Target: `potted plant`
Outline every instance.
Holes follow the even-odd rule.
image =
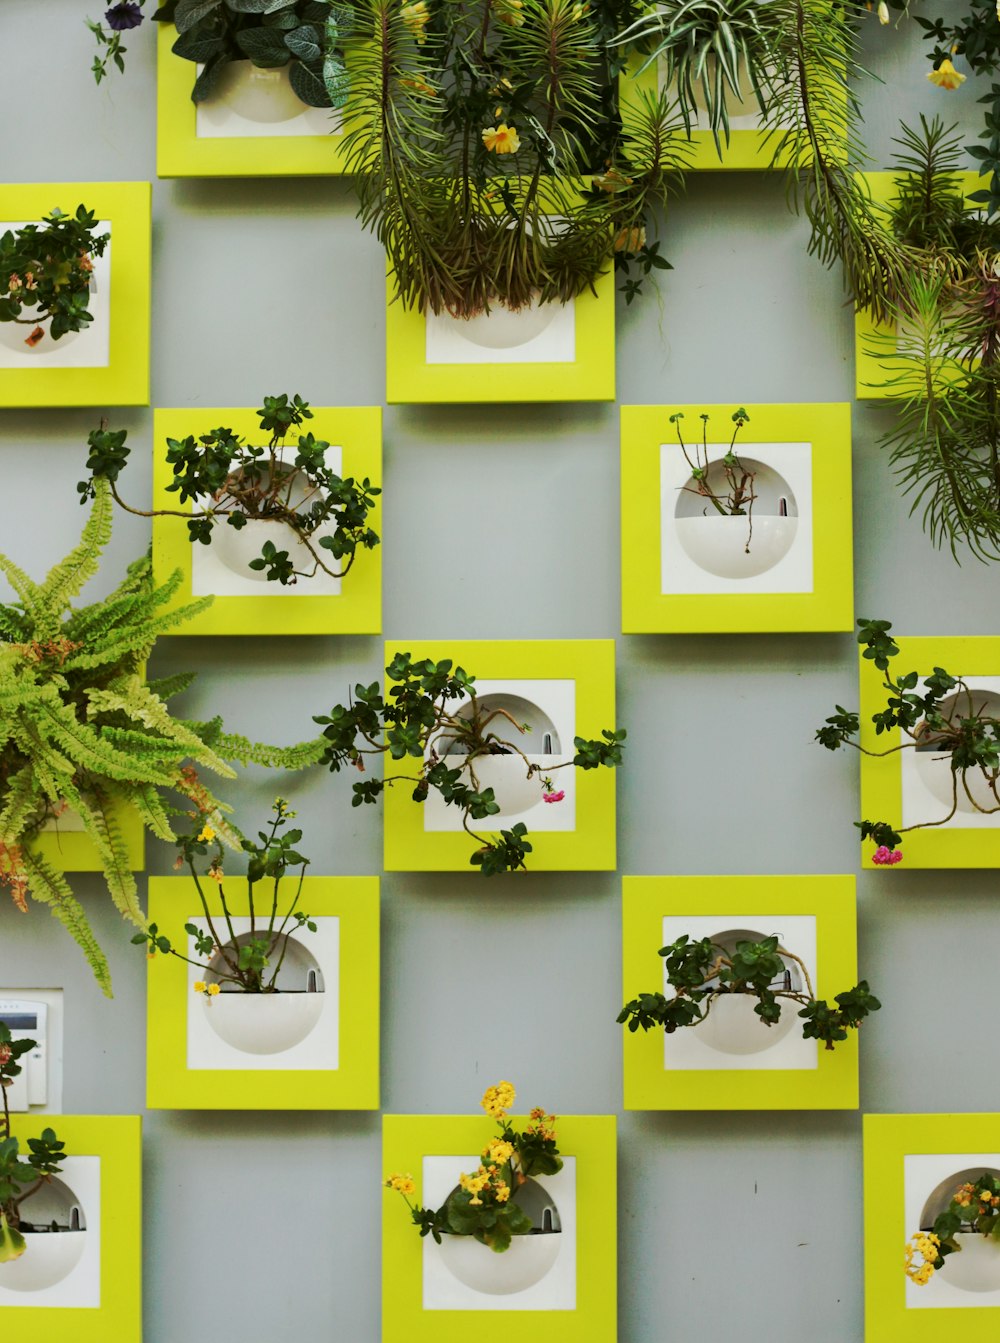
[[[47,1288],[67,1277],[83,1256],[86,1227],[81,1210],[70,1188],[57,1178],[66,1159],[65,1145],[51,1128],[44,1129],[40,1137],[27,1140],[28,1151],[22,1154],[18,1138],[11,1135],[11,1120],[6,1088],[22,1070],[17,1059],[37,1046],[32,1039],[14,1040],[6,1024],[0,1021],[0,1095],[4,1104],[0,1125],[0,1285],[8,1290],[30,1292]]]
[[[935,1216],[929,1229],[923,1228],[912,1236],[906,1246],[905,1269],[907,1278],[919,1286],[925,1286],[938,1271],[946,1270],[946,1281],[963,1290],[974,1292],[996,1291],[1000,1284],[1000,1172],[988,1169],[974,1179],[954,1177],[949,1181],[948,1200],[944,1209]],[[925,1209],[925,1214],[935,1201],[940,1205],[933,1195]]]
[[[550,776],[568,766],[585,770],[621,764],[626,730],[604,729],[601,741],[574,737],[575,755],[556,765],[547,757],[531,759],[519,743],[527,730],[502,703],[479,698],[474,677],[448,659],[414,661],[409,653],[397,653],[385,671],[392,687],[385,699],[378,684],[356,685],[353,699],[313,719],[322,726],[325,745],[322,760],[333,773],[350,768],[365,772],[365,756],[389,754],[395,760],[414,760],[413,772],[384,779],[365,779],[354,782],[352,805],[374,804],[385,788],[398,784],[413,785],[412,800],[423,804],[434,789],[445,805],[459,808],[463,827],[477,844],[469,860],[486,875],[523,868],[531,848],[526,825],[520,821],[492,838],[479,833],[470,824],[501,813],[492,783],[500,782],[493,757],[513,758],[515,769],[546,803],[558,804],[565,796]]]
[[[107,233],[98,234],[96,216],[81,203],[70,216],[55,208],[38,223],[6,230],[0,238],[0,340],[23,353],[48,353],[59,340],[85,329],[94,319],[88,308],[93,280],[94,259],[102,256],[111,236]]]
[[[685,934],[657,952],[665,959],[666,979],[675,992],[670,999],[660,992],[644,993],[626,1004],[616,1020],[633,1032],[660,1026],[668,1035],[685,1026],[711,1031],[714,1045],[735,1053],[756,1052],[751,1028],[765,1027],[781,1033],[782,1005],[797,1004],[804,1039],[817,1039],[829,1051],[881,1005],[865,981],[835,996],[832,1008],[826,1000],[816,999],[806,964],[792,952],[780,946],[777,934],[753,940],[738,936],[692,940]]]
[[[701,443],[685,444],[681,424],[683,412],[672,414],[668,419],[675,428],[678,444],[692,475],[681,491],[704,503],[698,513],[682,512],[680,505],[672,522],[683,549],[694,562],[709,573],[733,579],[749,578],[769,570],[785,556],[795,541],[798,518],[789,512],[790,490],[782,489],[781,478],[760,463],[737,455],[736,438],[750,417],[742,406],[733,412],[729,445],[720,456],[713,456],[708,440],[709,414],[701,413]],[[762,477],[773,476],[778,488],[759,489]]]
[[[890,633],[891,621],[859,619],[858,642],[866,647],[863,656],[882,672],[886,705],[871,717],[878,735],[899,729],[901,740],[877,752],[856,741],[860,728],[859,716],[839,706],[816,733],[816,741],[833,752],[846,744],[871,757],[885,757],[904,750],[916,752],[918,772],[941,803],[943,815],[896,827],[883,820],[855,822],[864,840],[871,839],[876,848],[872,861],[881,866],[892,866],[902,860],[901,836],[916,829],[947,824],[959,811],[989,815],[1000,811],[1000,709],[994,695],[976,689],[938,666],[922,681],[923,693],[916,693],[920,677],[916,670],[895,677],[889,670],[890,660],[901,651]]]
[[[668,173],[683,162],[686,152],[672,135],[673,117],[665,98],[647,100],[618,118],[614,86],[622,62],[607,50],[607,19],[576,0],[483,0],[461,7],[431,1],[361,0],[355,7],[360,44],[352,80],[352,125],[344,148],[360,199],[360,216],[388,251],[395,293],[404,307],[468,320],[502,306],[518,313],[549,302],[567,303],[591,287],[613,261],[645,271],[667,264],[645,237],[648,205],[666,194]]]
[[[410,1202],[417,1186],[411,1175],[396,1173],[386,1177],[385,1187],[403,1195],[421,1239],[431,1235],[450,1271],[464,1284],[489,1295],[502,1295],[522,1291],[540,1281],[553,1266],[561,1247],[561,1230],[557,1206],[536,1178],[556,1175],[563,1167],[554,1127],[556,1117],[540,1109],[532,1110],[529,1123],[519,1128],[507,1114],[517,1095],[511,1083],[503,1081],[487,1089],[480,1104],[497,1123],[498,1133],[482,1150],[478,1169],[472,1174],[463,1173],[439,1209],[427,1208]]]
[[[348,574],[359,551],[379,545],[380,537],[365,523],[380,490],[369,481],[340,477],[324,463],[330,444],[309,432],[297,434],[295,447],[285,441],[313,415],[308,403],[295,394],[265,397],[258,413],[266,445],[254,445],[225,427],[167,442],[167,459],[175,476],[167,490],[177,493],[182,504],[190,501],[200,506],[193,508],[138,510],[125,503],[118,492],[118,479],[128,460],[127,431],[94,430],[89,436],[88,479],[77,484],[82,499],[93,497],[96,480],[107,480],[113,499],[128,512],[145,517],[171,516],[186,519],[191,541],[214,546],[227,567],[244,578],[274,581],[287,586],[324,574],[337,580]]]
[[[40,584],[33,581],[10,559],[0,553],[0,568],[20,600],[0,606],[0,874],[17,908],[27,913],[29,898],[47,905],[82,947],[104,992],[111,994],[107,962],[66,879],[39,844],[47,823],[68,807],[77,814],[100,859],[109,892],[121,914],[141,929],[145,926],[121,828],[121,811],[132,810],[154,836],[173,842],[171,808],[163,795],[179,794],[210,819],[221,839],[236,848],[240,838],[224,818],[225,807],[205,786],[197,772],[204,768],[224,777],[236,777],[230,761],[297,768],[316,761],[326,745],[321,740],[286,749],[261,745],[224,731],[220,719],[198,723],[173,716],[165,701],[191,683],[191,675],[150,682],[144,669],[158,637],[211,604],[207,597],[175,610],[165,609],[181,578],[178,573],[160,587],[153,586],[149,557],[133,562],[121,584],[106,599],[76,608],[71,602],[96,571],[111,533],[113,504],[107,479],[92,481],[92,506],[78,546]]]
[[[318,971],[310,968],[297,935],[318,930],[315,921],[298,907],[308,860],[295,850],[303,832],[286,828],[296,815],[280,797],[274,801],[269,832],[258,831],[258,841],[243,839],[240,847],[250,856],[246,875],[249,927],[242,933],[224,887],[223,845],[205,813],[196,813],[197,829],[176,839],[180,859],[189,868],[204,914],[204,929],[189,921],[184,929],[193,942],[196,959],[175,948],[154,923],[131,939],[133,944],[146,946],[150,959],[159,954],[171,955],[195,967],[204,976],[193,983],[210,1027],[232,1047],[248,1054],[269,1055],[287,1051],[307,1036],[316,1024],[323,1009],[323,985]],[[202,883],[204,879],[217,884],[222,916],[214,915]],[[300,869],[290,892],[281,888],[289,870]],[[207,872],[199,875],[195,860],[205,858],[211,849],[212,855]]]

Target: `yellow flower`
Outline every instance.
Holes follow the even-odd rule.
[[[514,1149],[512,1144],[503,1140],[496,1140],[491,1142],[485,1153],[491,1161],[495,1162],[501,1165],[507,1162],[513,1154]]]
[[[219,983],[212,983],[207,986],[206,992],[209,997],[218,995],[221,992]]]
[[[482,139],[486,149],[498,154],[515,153],[520,149],[520,141],[515,128],[502,123],[496,127],[492,128],[488,127],[482,130]]]
[[[498,1182],[495,1187],[496,1202],[503,1203],[508,1201],[510,1196],[510,1188],[503,1182]]]
[[[406,1197],[415,1193],[415,1182],[410,1174],[393,1173],[384,1182],[384,1186],[402,1194]]]
[[[644,227],[633,227],[628,229],[624,228],[619,231],[614,240],[613,251],[631,255],[639,252],[646,245],[646,232]]]
[[[203,842],[210,842],[215,839],[215,831],[212,826],[206,823],[198,836],[198,841]]]
[[[506,1080],[499,1083],[487,1089],[483,1096],[481,1103],[483,1109],[493,1118],[501,1118],[513,1104],[516,1097],[516,1091],[512,1084]]]
[[[207,990],[207,984],[203,981],[196,981],[193,985],[193,989],[195,993],[204,994]]]
[[[524,17],[520,12],[523,8],[523,0],[497,0],[495,11],[499,21],[510,27],[519,27],[524,25]]]
[[[399,85],[427,97],[434,97],[438,96],[438,90],[423,79],[419,78],[400,78],[398,81]]]
[[[413,0],[413,3],[402,5],[401,16],[405,24],[418,43],[423,44],[426,39],[425,28],[429,21],[430,15],[427,7],[426,0]]]
[[[966,76],[957,71],[950,60],[945,58],[936,70],[929,72],[926,77],[933,85],[950,90],[956,89],[965,82]]]

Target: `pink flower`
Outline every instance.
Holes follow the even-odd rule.
[[[564,789],[557,792],[543,792],[543,800],[547,803],[556,803],[562,801],[566,795]]]
[[[872,857],[872,862],[877,865],[882,866],[887,866],[896,864],[901,861],[903,856],[900,849],[890,850],[887,846],[883,845],[878,847]]]

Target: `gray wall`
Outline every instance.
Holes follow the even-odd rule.
[[[466,875],[383,877],[383,1107],[390,1112],[471,1112],[485,1083],[509,1076],[525,1100],[563,1112],[620,1113],[620,1343],[680,1340],[704,1329],[772,1343],[860,1343],[862,1336],[861,1123],[859,1114],[621,1114],[619,879],[614,875],[526,875],[512,887]],[[609,637],[619,634],[618,407],[560,405],[536,408],[391,408],[385,416],[384,628],[391,637]],[[630,729],[628,763],[619,780],[620,871],[634,874],[854,872],[855,761],[827,756],[810,739],[832,702],[856,702],[855,648],[851,636],[618,637],[620,722]],[[378,1339],[380,1127],[378,1115],[151,1113],[145,1123],[146,1342]],[[380,403],[384,392],[383,264],[378,245],[357,227],[349,185],[339,181],[154,182],[153,399],[158,406],[255,405],[262,394],[295,389],[316,404]],[[664,250],[675,266],[655,293],[619,312],[618,373],[621,403],[850,400],[853,326],[836,277],[806,255],[807,230],[785,210],[782,182],[762,175],[694,177],[669,216]],[[860,963],[886,1005],[862,1037],[862,1104],[867,1111],[1000,1109],[1000,1076],[992,1067],[992,976],[967,973],[1000,939],[993,874],[897,872],[859,876]],[[147,28],[129,36],[129,75],[94,89],[81,0],[4,0],[0,17],[0,179],[14,181],[155,177],[152,40]],[[116,1000],[102,1000],[74,947],[44,913],[0,909],[0,985],[66,985],[66,1110],[86,1113],[143,1111],[145,966],[93,877],[77,883],[113,961]],[[885,411],[854,407],[857,608],[915,634],[988,632],[992,570],[934,553],[907,512],[875,447]],[[197,669],[190,713],[222,711],[233,729],[293,741],[356,680],[380,675],[380,639],[172,639],[158,651],[155,670]],[[0,412],[4,493],[0,545],[36,575],[70,546],[82,521],[74,490],[97,411]],[[318,873],[379,873],[380,813],[348,806],[348,782],[321,775],[286,781],[251,773],[226,790],[244,818],[262,814],[278,789],[295,797]],[[953,95],[929,87],[916,33],[872,26],[866,40],[887,85],[866,87],[872,157],[883,167],[897,116],[941,109],[978,129],[973,81]],[[515,986],[501,1010],[483,988],[478,949],[501,929]],[[148,540],[141,521],[121,517],[95,595]],[[932,948],[936,973],[963,982],[958,1019],[927,1011]],[[535,985],[559,985],[546,1051],[522,1048],[546,1007]],[[468,518],[468,493],[486,482],[495,510],[460,533],[438,520]],[[151,410],[111,411],[138,448],[151,448]],[[149,497],[144,451],[131,469],[131,495]],[[168,873],[172,852],[151,842],[149,871]]]

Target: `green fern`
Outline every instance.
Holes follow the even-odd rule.
[[[38,585],[11,560],[0,554],[0,566],[20,600],[0,609],[0,881],[8,887],[18,908],[27,910],[29,897],[48,906],[82,948],[104,992],[111,994],[107,963],[64,876],[45,856],[40,835],[67,807],[76,812],[97,852],[113,903],[127,921],[145,928],[121,819],[132,808],[153,835],[173,840],[172,811],[161,795],[181,794],[235,848],[243,837],[221,814],[228,809],[205,788],[196,771],[203,768],[223,777],[236,777],[228,759],[296,769],[320,759],[323,741],[276,748],[225,734],[219,719],[204,725],[173,717],[163,700],[189,684],[189,675],[147,682],[144,665],[158,638],[205,608],[211,597],[168,610],[180,577],[155,587],[148,556],[131,564],[120,586],[105,600],[74,610],[68,605],[95,572],[111,533],[111,498],[107,481],[95,481],[95,496],[79,545]]]

